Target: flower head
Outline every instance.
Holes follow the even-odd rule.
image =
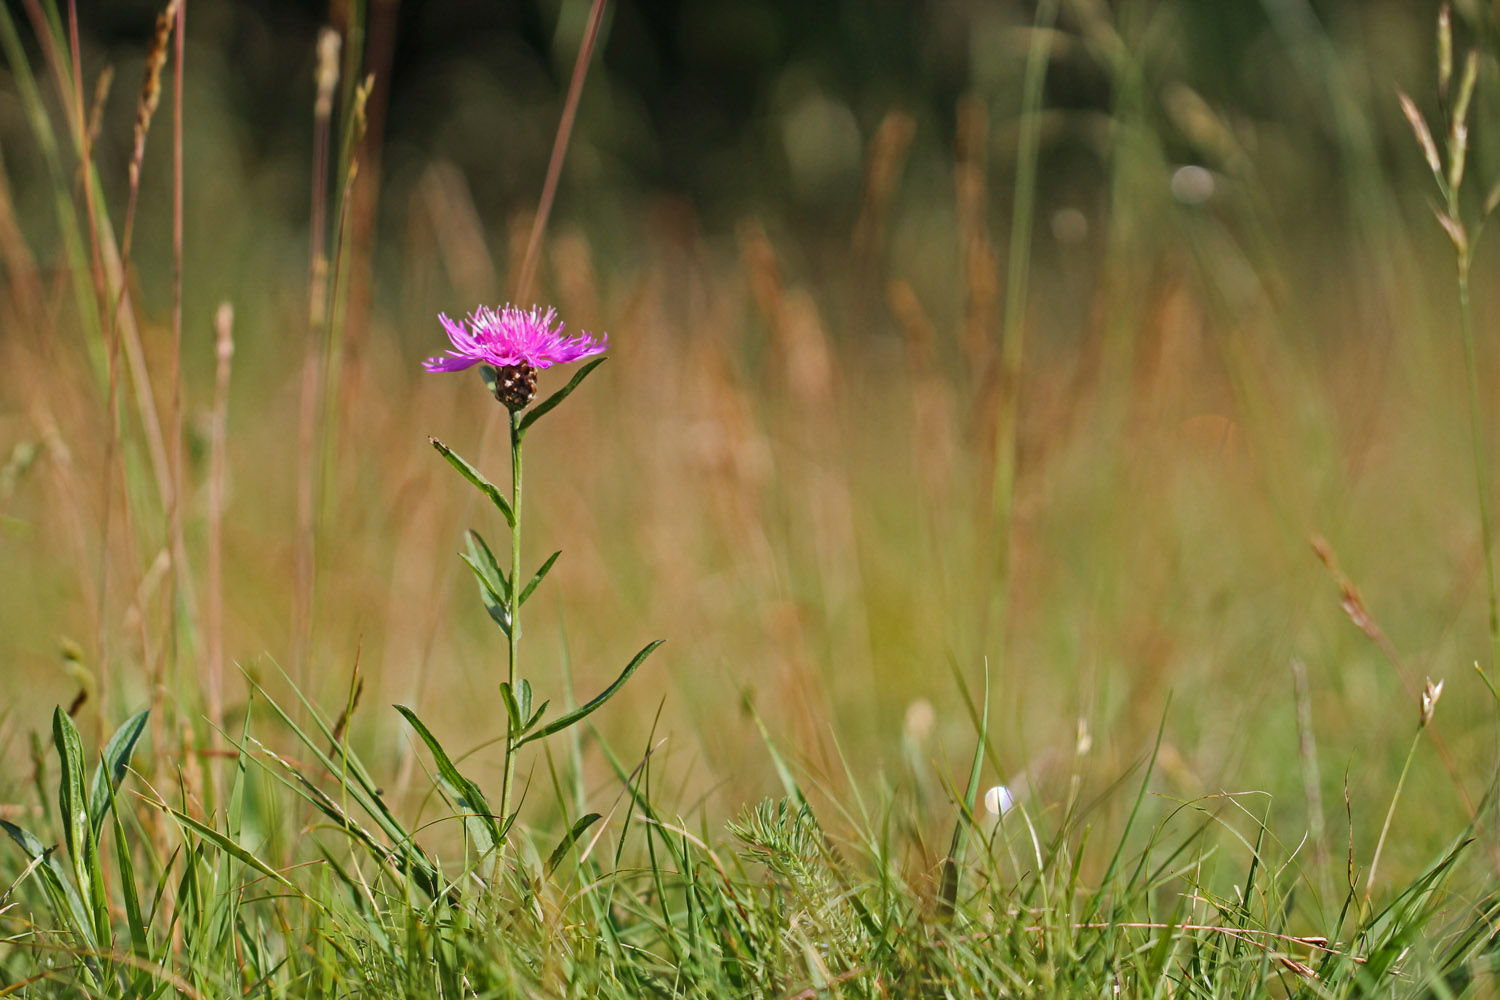
[[[1429,677],[1421,694],[1420,705],[1419,728],[1425,728],[1430,722],[1433,716],[1436,705],[1442,694],[1445,681],[1440,680],[1434,684]]]
[[[482,362],[498,368],[543,369],[602,353],[608,346],[607,333],[597,339],[585,333],[572,337],[564,336],[565,325],[559,321],[554,309],[533,307],[527,311],[508,303],[497,310],[480,306],[467,319],[456,322],[445,315],[438,316],[453,346],[444,354],[432,357],[423,362],[428,373],[462,371]]]

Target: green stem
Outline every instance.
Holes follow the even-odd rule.
[[[1384,844],[1412,761],[1421,737],[1422,726],[1419,726],[1407,754],[1373,855],[1363,899],[1364,908],[1368,908]]]
[[[1488,492],[1481,419],[1479,379],[1469,292],[1470,252],[1464,251],[1458,258],[1458,288],[1461,324],[1467,374],[1471,441],[1488,595],[1488,619],[1491,650],[1490,673],[1493,678],[1500,669],[1500,596],[1497,591],[1493,549],[1492,525],[1487,496]]]
[[[521,537],[523,486],[521,413],[513,410],[510,414],[510,426],[513,492],[511,500],[512,508],[511,569],[508,599],[509,625],[508,665],[507,680],[513,693],[516,688],[518,664],[518,647],[521,630],[519,616],[521,584]],[[500,815],[500,823],[508,823],[515,768],[515,742],[519,735],[514,729],[514,724],[507,711],[507,735],[505,745],[505,762]]]

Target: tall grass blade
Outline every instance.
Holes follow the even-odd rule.
[[[464,811],[464,821],[481,855],[487,855],[500,839],[500,829],[489,804],[477,785],[460,773],[441,744],[410,708],[398,704],[395,707],[433,754],[442,784],[458,808]]]
[[[92,921],[67,871],[57,858],[55,849],[44,846],[39,839],[28,831],[6,820],[0,820],[0,826],[21,848],[29,860],[41,862],[33,871],[42,882],[57,919],[81,938],[90,950],[97,951],[98,945]]]
[[[964,798],[960,803],[948,855],[944,860],[938,911],[939,918],[951,918],[954,914],[960,886],[961,874],[970,826],[974,821],[985,754],[988,743],[988,714],[990,695],[990,675],[987,661],[985,666],[983,696],[981,700],[979,732]]]
[[[75,725],[65,711],[59,706],[53,712],[53,735],[60,768],[58,792],[60,823],[65,844],[72,862],[76,883],[81,895],[92,898],[91,880],[88,853],[90,822],[84,795],[84,770],[81,740]]]
[[[592,825],[601,819],[601,815],[597,813],[589,813],[579,819],[571,828],[558,844],[549,857],[546,866],[548,874],[553,873],[561,863],[567,852],[587,831]]]
[[[152,801],[148,799],[149,803],[170,816],[179,824],[203,840],[212,844],[220,851],[287,888],[294,888],[293,884],[281,873],[220,831],[163,802]],[[188,869],[184,874],[184,886],[196,879],[196,862],[202,860],[201,844],[196,847]]]
[[[114,734],[104,748],[100,763],[94,774],[89,797],[89,812],[91,826],[96,836],[102,827],[106,810],[110,808],[115,790],[119,788],[127,773],[136,747],[146,728],[150,713],[148,708],[129,718]]]

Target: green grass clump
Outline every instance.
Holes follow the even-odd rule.
[[[590,813],[565,830],[521,829],[505,854],[471,836],[445,860],[418,841],[466,828],[464,807],[451,790],[440,815],[416,828],[401,820],[332,723],[309,705],[314,731],[304,731],[263,691],[259,697],[318,767],[266,750],[248,720],[230,763],[225,807],[208,814],[180,788],[164,796],[130,790],[129,761],[146,719],[133,719],[107,747],[87,793],[79,733],[60,709],[54,719],[57,807],[39,803],[41,837],[7,821],[5,828],[29,860],[0,902],[8,926],[0,966],[9,993],[28,996],[787,997],[1174,995],[1339,997],[1452,995],[1490,988],[1500,908],[1472,829],[1375,908],[1365,903],[1353,877],[1330,898],[1313,885],[1299,851],[1277,841],[1264,795],[1232,795],[1177,804],[1150,800],[1154,756],[1101,798],[1034,814],[1025,803],[986,821],[965,810],[977,848],[957,861],[956,892],[946,897],[937,874],[900,858],[900,827],[913,821],[909,802],[887,791],[860,816],[840,815],[825,826],[788,770],[787,796],[750,806],[722,840],[653,802],[650,751],[632,768],[615,760],[620,791],[606,818]],[[1117,795],[1134,800],[1122,838],[1112,845],[1093,840],[1094,823]],[[299,799],[306,818],[293,829],[281,811]]]

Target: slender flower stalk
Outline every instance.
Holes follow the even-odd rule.
[[[512,462],[512,485],[511,588],[510,622],[508,640],[508,684],[513,692],[517,684],[519,639],[521,635],[520,612],[520,601],[516,599],[521,570],[521,540],[523,481],[521,410],[513,409],[510,413],[510,431]],[[517,720],[508,713],[505,761],[500,816],[508,817],[514,780],[515,760],[515,743],[520,734],[516,730]]]
[[[1429,677],[1420,696],[1418,725],[1405,759],[1374,851],[1363,897],[1363,906],[1367,909],[1370,903],[1383,850],[1409,770],[1424,731],[1432,720],[1436,705],[1441,696],[1444,684],[1440,679],[1436,684]]]

